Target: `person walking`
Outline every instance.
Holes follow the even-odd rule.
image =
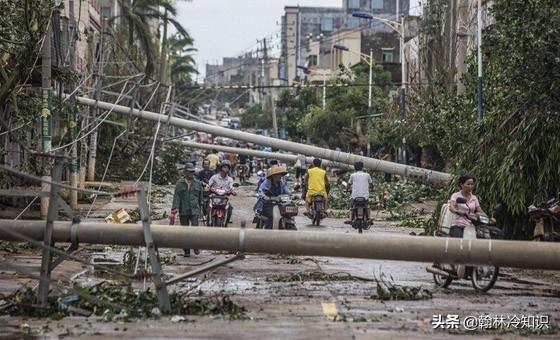
[[[296,158],[295,167],[295,172],[296,179],[299,185],[302,186],[303,180],[304,177],[307,171],[307,160],[305,155],[299,154],[298,154]]]
[[[176,183],[173,199],[171,212],[169,216],[170,224],[174,225],[177,213],[179,214],[180,225],[185,226],[198,226],[199,213],[202,206],[203,196],[203,187],[200,181],[194,177],[195,173],[195,167],[189,162],[184,169],[184,178],[180,180]],[[184,249],[185,258],[190,256],[190,249]],[[194,253],[198,256],[199,250],[194,248]]]

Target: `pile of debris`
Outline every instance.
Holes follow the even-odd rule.
[[[119,281],[104,281],[91,287],[75,286],[71,293],[58,296],[50,295],[48,307],[41,307],[36,304],[36,294],[30,287],[24,287],[14,293],[0,299],[0,315],[22,316],[29,317],[49,317],[53,319],[60,319],[67,316],[97,316],[102,317],[104,321],[124,321],[161,316],[161,312],[157,306],[157,296],[149,290],[143,291],[135,290],[130,283]],[[198,298],[188,298],[177,292],[169,294],[172,308],[171,314],[176,315],[219,316],[231,319],[240,319],[245,317],[246,309],[232,301],[227,295]]]

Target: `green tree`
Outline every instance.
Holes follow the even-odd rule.
[[[312,109],[307,111],[303,121],[305,131],[312,141],[334,147],[352,148],[356,146],[364,147],[367,143],[368,97],[368,79],[369,67],[366,63],[362,62],[349,69],[341,68],[336,78],[329,83],[334,84],[349,84],[349,87],[332,87],[327,89],[325,109],[316,105]],[[382,66],[374,65],[373,74],[372,113],[385,113],[388,105],[387,96],[387,89],[390,84],[390,73],[384,70]]]
[[[486,28],[483,35],[484,89],[485,116],[481,125],[476,123],[476,61],[473,54],[469,55],[467,73],[463,79],[466,89],[465,94],[457,96],[454,90],[441,84],[431,89],[431,95],[415,98],[414,109],[407,119],[408,135],[415,138],[423,145],[432,145],[442,157],[451,163],[453,173],[457,175],[468,172],[476,176],[479,196],[484,207],[489,212],[496,203],[504,203],[505,209],[500,221],[508,236],[514,238],[531,238],[532,228],[526,214],[527,206],[532,203],[538,203],[557,193],[560,187],[560,144],[560,40],[560,8],[555,0],[497,0],[491,8],[492,24]],[[449,192],[457,189],[454,181],[449,188]]]
[[[283,127],[290,138],[297,140],[301,140],[306,138],[306,131],[302,120],[311,107],[320,104],[320,99],[316,89],[308,88],[303,88],[292,91],[286,90],[282,91],[276,104],[279,109],[277,112],[280,127]]]
[[[485,66],[485,117],[479,136],[474,135],[470,143],[465,145],[465,151],[458,160],[458,169],[468,169],[479,178],[479,190],[484,202],[490,205],[501,202],[507,207],[507,217],[503,222],[507,232],[513,237],[520,238],[530,236],[531,229],[526,218],[526,209],[529,204],[541,201],[560,191],[560,70],[560,8],[555,0],[498,0],[491,9],[495,22],[486,30],[483,43]],[[475,68],[472,66],[468,86],[468,95],[475,99]]]
[[[145,55],[145,73],[149,75],[153,74],[155,70],[156,51],[155,38],[150,30],[150,24],[154,22],[161,23],[166,27],[171,24],[179,33],[186,37],[190,36],[185,29],[175,18],[177,11],[175,7],[170,1],[164,0],[119,0],[122,9],[120,14],[111,18],[110,22],[114,22],[117,18],[121,18],[128,31],[128,41],[129,49],[135,50],[134,43],[135,38],[139,41],[142,49],[142,54]]]
[[[180,82],[185,82],[189,83],[192,82],[192,76],[198,73],[192,53],[196,51],[196,49],[192,47],[194,42],[190,36],[184,36],[181,34],[177,33],[170,38],[168,42],[169,48],[169,65],[172,84],[177,84]]]
[[[271,112],[267,110],[263,110],[260,104],[256,104],[246,109],[241,116],[241,125],[243,128],[247,128],[270,129],[272,126],[272,116]]]

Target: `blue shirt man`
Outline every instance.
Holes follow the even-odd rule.
[[[258,192],[258,200],[255,206],[255,211],[268,218],[265,221],[265,228],[272,228],[272,212],[273,204],[268,204],[268,198],[281,195],[287,195],[291,196],[292,194],[287,184],[281,179],[287,172],[284,167],[275,166],[270,168],[267,174],[267,178],[260,186]]]

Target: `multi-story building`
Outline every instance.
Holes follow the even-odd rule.
[[[456,87],[458,92],[462,93],[465,89],[461,79],[466,71],[466,56],[476,50],[477,44],[476,32],[477,28],[477,1],[453,0],[445,10],[444,15],[445,19],[441,26],[441,33],[436,37],[421,34],[407,42],[405,48],[405,53],[408,64],[407,83],[412,84],[416,82],[431,82],[431,77],[437,74],[446,73],[448,87]],[[488,13],[495,0],[482,0],[482,30],[493,23],[493,17]]]
[[[375,20],[362,19],[352,16],[355,11],[366,11],[376,16],[392,20],[397,19],[397,2],[392,0],[343,0],[341,7],[328,8],[320,7],[285,7],[285,13],[282,19],[282,42],[280,66],[280,76],[287,79],[292,83],[298,81],[303,75],[301,65],[312,69],[323,68],[335,69],[342,59],[348,60],[350,66],[360,61],[359,57],[347,55],[343,56],[341,51],[333,50],[333,45],[342,42],[353,45],[351,49],[356,52],[369,53],[370,48],[374,53],[374,59],[379,63],[384,63],[391,67],[396,69],[395,65],[400,63],[398,34],[394,32],[384,24]],[[408,15],[409,9],[409,0],[399,0],[399,15]],[[327,71],[315,72],[322,75]]]
[[[344,27],[346,14],[342,7],[299,7],[287,6],[282,20],[280,74],[280,78],[286,79],[291,83],[302,77],[302,71],[299,71],[298,66],[304,66],[308,56],[308,42],[314,39],[324,39],[330,37],[332,33],[343,27]]]

